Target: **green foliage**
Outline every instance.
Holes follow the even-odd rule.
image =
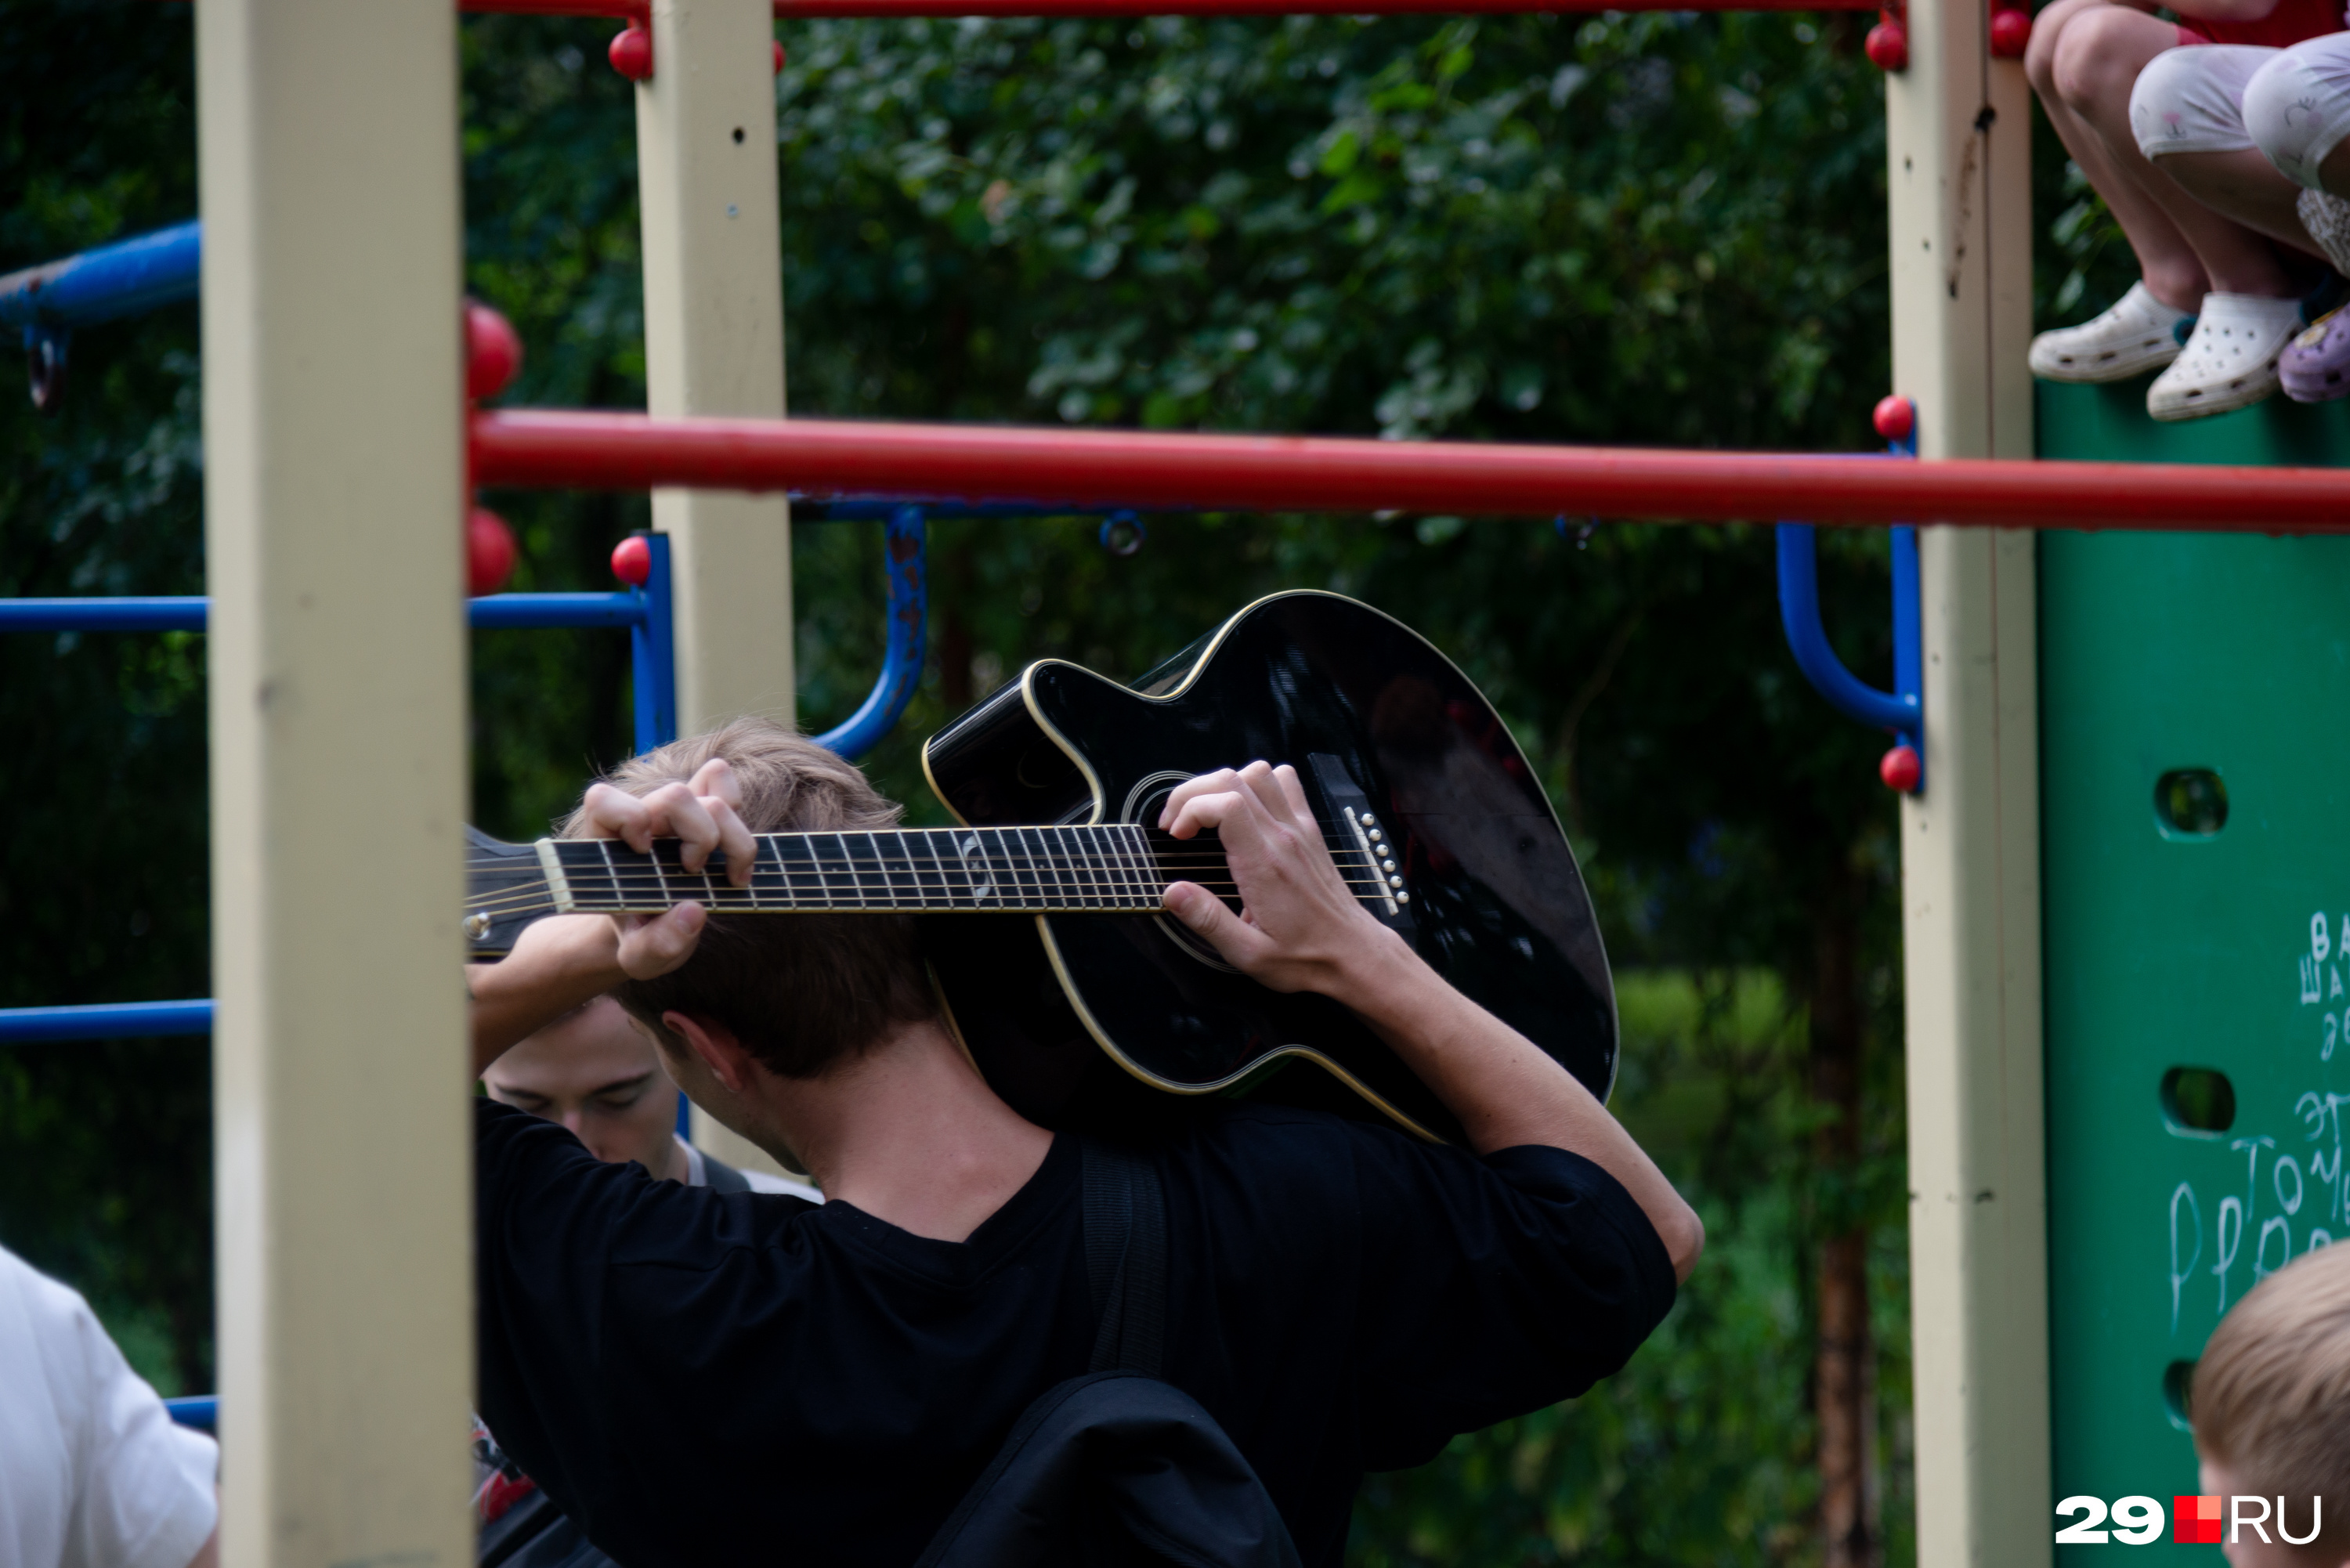
[[[1866,397],[1882,380],[1883,270],[1879,85],[1848,53],[1847,32],[1784,17],[1295,18],[1274,22],[806,24],[779,87],[794,320],[824,324],[794,346],[795,396],[828,411],[1138,422],[1158,426],[1577,436],[1731,445],[1860,439]]]
[[[201,638],[0,637],[0,704],[9,744],[0,750],[0,791],[11,820],[0,840],[1,1006],[207,995],[203,667]],[[0,1053],[0,1242],[80,1285],[160,1383],[208,1387],[211,1331],[210,1134],[206,1050],[200,1040],[35,1046]],[[186,305],[78,335],[68,410],[40,421],[13,385],[0,400],[0,596],[202,591],[195,311]],[[62,4],[0,8],[0,273],[186,217],[193,210],[192,30],[185,8]]]
[[[1818,1490],[1809,1461],[1812,1336],[1806,1269],[1809,1238],[1824,1231],[1816,1180],[1799,1154],[1817,1115],[1796,1090],[1805,1033],[1800,1008],[1771,969],[1618,970],[1626,1060],[1611,1106],[1698,1206],[1709,1230],[1708,1251],[1669,1319],[1626,1370],[1579,1400],[1457,1438],[1443,1458],[1416,1472],[1370,1478],[1357,1510],[1351,1560],[1358,1568],[1503,1563],[1776,1563],[1816,1559],[1808,1517]],[[1869,1268],[1887,1477],[1887,1562],[1915,1561],[1907,1452],[1908,1315],[1898,1064],[1890,1052],[1877,1054],[1861,1179],[1866,1219],[1877,1239]],[[1872,985],[1882,1028],[1893,1025],[1890,973],[1880,971]]]

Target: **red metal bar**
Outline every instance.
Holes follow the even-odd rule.
[[[602,17],[618,20],[649,19],[650,12],[650,0],[457,0],[457,8],[462,12],[585,17]]]
[[[1603,11],[1813,12],[1839,10],[1875,11],[1881,0],[774,0],[776,17],[1125,17],[1159,16],[1216,16],[1309,15],[1590,13]]]
[[[530,410],[478,413],[473,426],[473,476],[483,485],[527,488],[776,490],[1265,511],[1375,511],[1708,521],[1800,519],[1827,524],[1935,522],[1976,525],[2314,534],[2350,533],[2350,470],[2017,461],[1864,461],[1835,456],[1034,429],[801,420],[663,420],[614,412]]]
[[[1877,10],[1879,0],[772,0],[775,18],[1128,17],[1155,16],[1222,16],[1586,13],[1603,11],[1813,12]],[[461,12],[645,20],[650,16],[650,0],[456,0]]]

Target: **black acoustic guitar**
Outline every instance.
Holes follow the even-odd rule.
[[[721,857],[702,872],[685,873],[672,840],[643,857],[606,840],[508,845],[475,834],[467,931],[476,957],[502,953],[528,921],[554,912],[653,911],[692,898],[716,912],[914,912],[956,1034],[1002,1096],[1046,1127],[1089,1125],[1166,1104],[1138,1085],[1183,1096],[1234,1093],[1388,1117],[1419,1136],[1451,1140],[1459,1127],[1441,1104],[1350,1012],[1324,996],[1274,993],[1239,973],[1159,906],[1168,883],[1191,879],[1231,899],[1232,882],[1211,835],[1179,843],[1152,826],[1172,788],[1197,774],[1260,758],[1296,767],[1341,875],[1374,916],[1399,932],[1449,981],[1534,1041],[1604,1099],[1612,1085],[1618,1044],[1612,981],[1586,886],[1554,812],[1506,727],[1475,687],[1433,646],[1389,617],[1337,595],[1297,591],[1262,599],[1129,687],[1061,660],[1040,660],[927,742],[922,759],[933,790],[962,827],[760,836],[756,874],[742,889],[725,883]]]

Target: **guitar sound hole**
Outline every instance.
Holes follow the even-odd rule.
[[[1167,940],[1187,957],[1226,974],[1239,972],[1221,957],[1211,944],[1171,916],[1163,914],[1149,917]],[[1131,806],[1128,820],[1155,830],[1161,812],[1175,787],[1190,776],[1172,773],[1163,775],[1165,783],[1148,782],[1139,796],[1129,796]]]

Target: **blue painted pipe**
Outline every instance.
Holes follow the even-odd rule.
[[[665,535],[652,535],[652,571],[644,587],[608,593],[499,594],[468,600],[468,623],[476,629],[625,628],[631,633],[636,748],[642,753],[677,737],[669,546]],[[87,631],[203,631],[206,628],[208,599],[201,596],[0,599],[0,633]]]
[[[499,594],[469,599],[467,618],[473,628],[636,628],[643,625],[649,614],[641,595],[631,590],[608,593],[574,592],[570,593]]]
[[[1894,624],[1897,692],[1883,692],[1856,679],[1842,663],[1828,642],[1819,608],[1814,528],[1808,524],[1782,523],[1776,530],[1778,579],[1783,624],[1791,652],[1808,680],[1837,711],[1858,722],[1893,732],[1922,755],[1921,659],[1919,646],[1918,562],[1915,528],[1905,524],[1892,529]]]
[[[207,601],[203,596],[22,598],[0,600],[0,632],[123,631],[204,630]]]
[[[0,327],[25,329],[28,345],[38,331],[65,332],[197,296],[199,286],[202,223],[193,221],[0,277]]]
[[[826,522],[887,521],[907,504],[920,504],[927,518],[933,520],[1027,520],[1107,515],[1134,509],[1122,505],[1089,505],[1011,500],[978,503],[884,496],[826,498],[790,493],[795,508],[805,506],[816,514],[806,520]],[[1161,512],[1184,508],[1153,507]]]
[[[22,598],[0,600],[0,632],[204,630],[208,601],[203,595],[154,597]],[[500,594],[468,600],[468,621],[474,628],[633,628],[644,626],[650,615],[644,593],[626,591],[610,593]]]
[[[99,1039],[202,1034],[212,1032],[214,1002],[208,999],[165,1002],[0,1009],[0,1044]]]
[[[927,607],[924,509],[919,505],[900,504],[890,514],[887,533],[888,637],[883,669],[864,703],[841,725],[812,738],[852,762],[871,751],[898,722],[919,683],[925,659]]]
[[[641,617],[631,624],[632,687],[634,693],[636,750],[639,754],[678,739],[671,540],[665,534],[643,532],[649,547],[650,570],[645,584],[631,596],[642,607]]]
[[[170,1398],[164,1401],[167,1412],[174,1422],[182,1426],[207,1432],[217,1432],[218,1402],[216,1395]]]

